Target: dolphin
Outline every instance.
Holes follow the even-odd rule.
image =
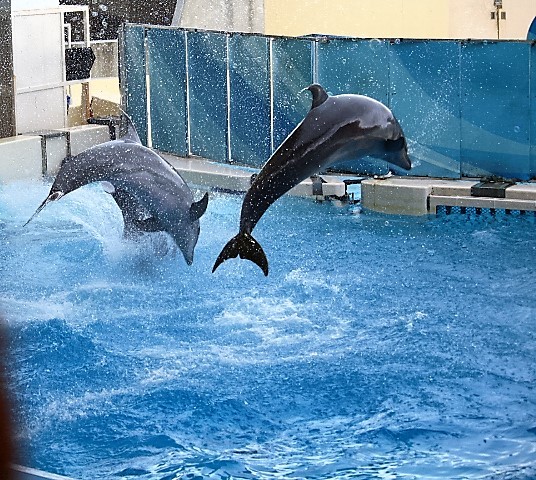
[[[366,156],[371,156],[385,160],[405,170],[411,169],[411,162],[408,156],[406,139],[399,123],[390,110],[380,102],[368,97],[354,94],[329,95],[320,84],[313,84],[305,88],[312,93],[312,107],[305,117],[275,151],[262,168],[245,195],[241,210],[239,233],[224,246],[213,267],[213,273],[226,259],[238,257],[250,260],[258,265],[266,276],[268,275],[268,262],[262,247],[254,238],[251,233],[257,223],[272,203],[302,181],[313,175],[338,162],[354,160]]]
[[[105,190],[112,194],[122,212],[126,229],[136,229],[149,232],[158,231],[165,231],[171,236],[181,251],[188,265],[192,265],[194,252],[200,230],[199,219],[205,213],[208,203],[208,192],[198,201],[194,201],[193,193],[178,172],[164,159],[153,150],[142,145],[129,119],[129,128],[126,135],[120,139],[103,143],[90,148],[73,157],[65,157],[48,195],[28,221],[26,225],[48,204],[85,185],[100,181],[106,185]]]

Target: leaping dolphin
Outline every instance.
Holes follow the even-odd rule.
[[[108,142],[92,147],[73,157],[66,157],[63,162],[47,197],[26,224],[30,222],[46,205],[87,184],[100,181],[112,186],[110,192],[122,211],[125,222],[125,228],[133,227],[145,231],[164,231],[170,234],[181,251],[188,265],[192,265],[194,252],[200,230],[199,219],[206,210],[208,202],[208,193],[196,202],[189,187],[179,174],[156,152],[142,145],[129,119],[129,129],[126,135],[118,140]]]
[[[391,111],[380,102],[366,96],[351,94],[331,96],[319,84],[313,84],[306,88],[312,93],[312,107],[305,117],[277,149],[259,172],[245,196],[241,211],[239,233],[224,246],[213,267],[213,273],[226,259],[238,257],[250,260],[255,263],[268,275],[268,262],[262,247],[253,237],[251,232],[267,209],[280,197],[302,181],[311,176],[338,162],[354,160],[366,156],[371,156],[385,160],[408,171],[412,167],[407,152],[407,144],[401,127]]]

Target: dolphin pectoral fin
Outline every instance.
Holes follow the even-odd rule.
[[[201,200],[193,203],[190,208],[190,217],[191,221],[198,220],[205,212],[207,208],[208,204],[208,193],[205,193]]]
[[[268,274],[268,262],[265,254],[260,244],[248,233],[239,233],[228,242],[222,250],[216,261],[212,270],[213,274],[220,264],[229,259],[238,257],[249,260],[258,265],[266,277]]]
[[[385,148],[387,152],[395,152],[400,150],[404,147],[405,143],[405,139],[404,137],[400,137],[396,140],[386,140],[385,143]]]
[[[116,189],[115,189],[114,185],[107,181],[101,181],[101,185],[106,193],[111,194],[115,193]]]

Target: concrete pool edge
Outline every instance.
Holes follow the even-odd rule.
[[[360,197],[363,208],[387,214],[418,215],[436,214],[438,207],[467,207],[527,211],[536,212],[536,182],[523,182],[509,186],[504,192],[504,198],[489,196],[476,196],[472,189],[479,183],[480,179],[446,179],[427,177],[394,176],[386,178],[366,178],[349,175],[322,175],[316,179],[308,179],[292,189],[289,194],[322,200],[328,198],[353,200],[350,184],[361,183]],[[42,131],[0,139],[0,183],[7,183],[19,180],[39,180],[56,174],[65,155],[74,155],[87,148],[109,140],[110,136],[108,126],[90,124],[58,130]],[[216,162],[200,157],[183,157],[160,152],[163,157],[182,175],[187,182],[205,188],[243,193],[248,189],[253,175],[258,169]]]
[[[13,473],[13,480],[73,480],[72,478],[50,473],[31,468],[26,467],[18,465],[12,465],[11,469]]]
[[[361,182],[361,203],[363,208],[383,213],[413,215],[421,215],[436,214],[438,207],[459,207],[531,211],[536,212],[536,182],[530,182],[513,184],[506,189],[504,198],[476,196],[472,193],[473,188],[482,182],[478,179],[455,179],[451,180],[435,178],[399,177],[394,176],[386,179],[366,179]]]

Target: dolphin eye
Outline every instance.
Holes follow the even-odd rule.
[[[60,199],[63,194],[62,192],[58,191],[56,192],[54,192],[49,198],[50,201],[54,201]]]

